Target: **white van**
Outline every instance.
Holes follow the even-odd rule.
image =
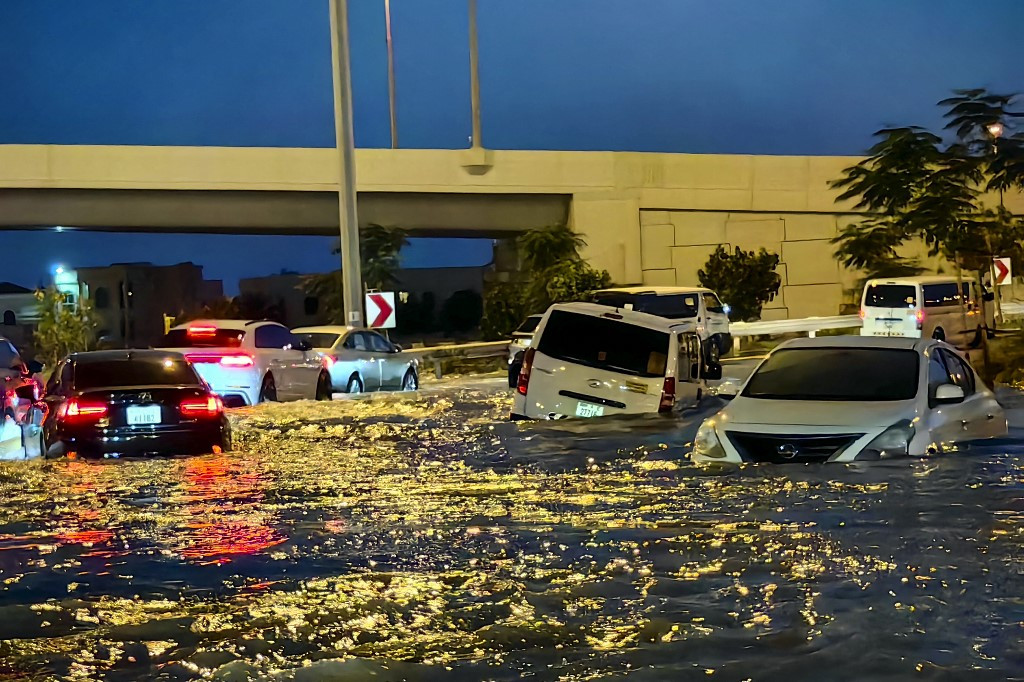
[[[714,291],[701,287],[678,287],[672,286],[650,287],[638,286],[599,290],[593,293],[595,303],[623,309],[647,313],[679,322],[692,322],[710,362],[717,362],[718,358],[727,354],[732,348],[732,340],[729,323],[729,307],[723,303]]]
[[[658,316],[588,303],[566,303],[552,306],[545,314],[525,355],[514,395],[511,419],[554,419],[665,412],[698,403],[707,380],[721,378],[721,366],[716,363],[706,364],[699,339],[692,324],[674,322]]]
[[[919,276],[913,277],[869,280],[864,288],[860,313],[863,320],[861,336],[886,336],[940,339],[955,345],[969,345],[973,347],[981,343],[982,335],[988,327],[984,301],[977,291],[977,283],[964,279],[961,290],[956,277],[942,276]],[[958,290],[962,293],[964,305],[962,310]]]

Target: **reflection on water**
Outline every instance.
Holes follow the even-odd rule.
[[[630,673],[641,679],[802,679],[827,673],[828,679],[1003,679],[1024,669],[1024,469],[1018,456],[1001,451],[863,467],[819,466],[760,467],[716,473],[696,470],[685,459],[688,429],[669,419],[519,426],[506,423],[507,399],[501,392],[454,390],[443,396],[271,406],[237,414],[238,453],[191,458],[112,462],[0,463],[0,674],[17,678],[87,677],[111,679],[288,676],[307,666],[318,678],[425,679],[589,679]]]

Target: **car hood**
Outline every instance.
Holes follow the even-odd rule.
[[[903,419],[913,419],[916,413],[914,401],[856,402],[773,400],[736,397],[721,414],[723,424],[765,424],[817,426],[868,427],[887,427]]]

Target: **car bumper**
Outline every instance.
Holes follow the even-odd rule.
[[[121,455],[126,456],[191,454],[210,453],[215,447],[228,451],[231,447],[231,430],[228,421],[224,419],[210,424],[199,424],[173,428],[147,431],[123,429],[107,429],[57,432],[55,442],[48,448],[49,454],[58,455],[74,452],[83,456]]]
[[[889,427],[826,427],[794,425],[731,424],[728,428],[714,427],[719,446],[714,451],[706,452],[693,451],[691,457],[694,462],[704,464],[790,463],[798,464],[834,462],[838,463],[878,459],[877,454],[864,449]]]

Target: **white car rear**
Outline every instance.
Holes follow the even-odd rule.
[[[227,407],[254,405],[268,400],[330,399],[330,381],[321,357],[283,325],[268,321],[222,320],[197,320],[171,329],[157,347],[182,353],[194,366],[202,378],[223,400]]]
[[[695,404],[699,400],[703,384],[700,342],[690,325],[678,325],[658,316],[614,309],[598,304],[570,303],[552,306],[545,315],[525,356],[514,398],[512,418],[550,419],[669,412],[679,405]]]
[[[847,336],[792,340],[779,346],[766,358],[727,407],[701,425],[694,440],[693,461],[702,463],[819,462],[869,461],[898,456],[919,456],[942,451],[960,442],[999,437],[1008,433],[1005,413],[968,363],[950,346],[934,340]]]

